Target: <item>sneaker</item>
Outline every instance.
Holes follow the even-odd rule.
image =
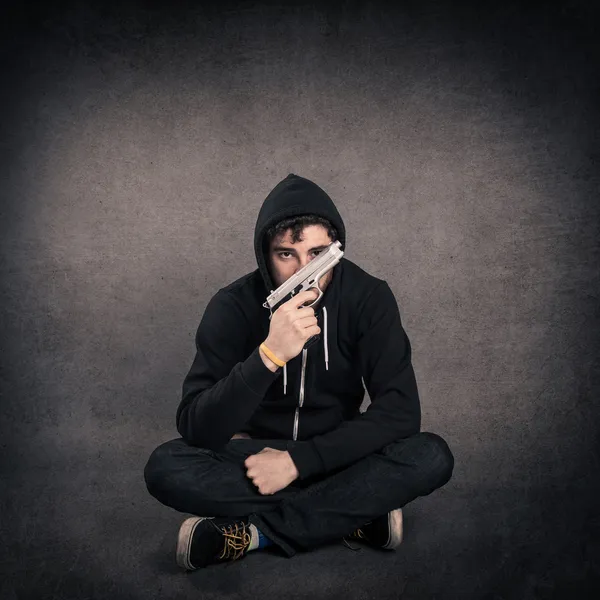
[[[246,555],[252,539],[248,519],[241,518],[234,521],[230,519],[218,519],[203,517],[190,517],[183,522],[179,530],[176,553],[176,560],[178,565],[187,570],[192,570],[223,561],[236,560]]]
[[[401,544],[403,536],[403,521],[401,509],[395,509],[388,513],[376,518],[357,529],[347,537],[363,541],[368,543],[372,546],[388,550],[393,550]],[[351,548],[344,538],[344,541],[350,549],[355,550],[357,548]]]

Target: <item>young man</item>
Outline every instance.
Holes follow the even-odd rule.
[[[451,477],[454,461],[446,442],[436,434],[420,432],[420,403],[411,358],[411,345],[402,325],[396,299],[387,283],[370,275],[344,257],[318,284],[324,296],[313,306],[318,295],[313,289],[297,295],[273,312],[263,306],[268,295],[336,240],[346,249],[345,224],[330,197],[310,180],[290,174],[265,199],[256,222],[254,248],[259,268],[218,291],[209,301],[196,334],[196,355],[185,381],[175,421],[181,437],[160,445],[149,458],[144,475],[149,492],[163,504],[194,516],[184,520],[179,532],[176,557],[179,565],[189,570],[245,556],[248,551],[270,545],[289,556],[347,536],[384,549],[395,549],[402,540],[402,507],[419,496],[427,495],[445,484]],[[359,412],[364,396],[363,380],[372,402],[364,413]],[[318,341],[304,347],[314,335]]]

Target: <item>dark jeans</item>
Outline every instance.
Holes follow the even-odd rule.
[[[148,490],[158,501],[181,512],[202,516],[247,517],[288,556],[346,536],[369,521],[394,509],[402,507],[417,497],[428,495],[449,481],[454,465],[453,456],[445,441],[436,434],[423,432],[390,444],[378,451],[344,468],[302,481],[298,480],[273,495],[262,495],[246,475],[245,459],[266,447],[285,450],[287,440],[233,439],[219,452],[187,445],[181,438],[162,443],[151,455],[145,468],[144,475]]]

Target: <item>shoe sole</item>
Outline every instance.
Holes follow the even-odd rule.
[[[394,550],[402,543],[403,535],[403,517],[401,509],[396,509],[388,513],[388,524],[390,532],[389,538],[387,543],[383,545],[384,549]]]
[[[214,517],[190,517],[183,522],[179,530],[176,551],[176,561],[179,567],[190,571],[197,569],[190,563],[190,558],[191,544],[196,527],[204,520],[212,519]]]

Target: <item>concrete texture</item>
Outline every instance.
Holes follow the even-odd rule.
[[[325,11],[309,3],[224,3],[210,7],[119,4],[112,8],[78,2],[34,9],[15,4],[3,18],[2,163],[0,233],[1,448],[1,599],[226,598],[462,599],[591,598],[598,586],[598,481],[599,301],[598,45],[592,3],[571,2],[541,11],[412,3],[393,9],[381,3],[345,2]],[[447,438],[456,458],[455,476],[445,488],[406,507],[406,541],[396,553],[349,550],[339,543],[288,559],[268,551],[254,552],[241,562],[188,575],[177,571],[173,552],[180,515],[158,503],[146,493],[141,471],[153,447],[177,435],[174,420],[182,382],[194,355],[193,335],[209,298],[222,286],[256,268],[251,239],[257,212],[268,191],[290,171],[313,179],[333,197],[347,226],[347,258],[391,284],[410,338],[423,406],[423,427]]]

